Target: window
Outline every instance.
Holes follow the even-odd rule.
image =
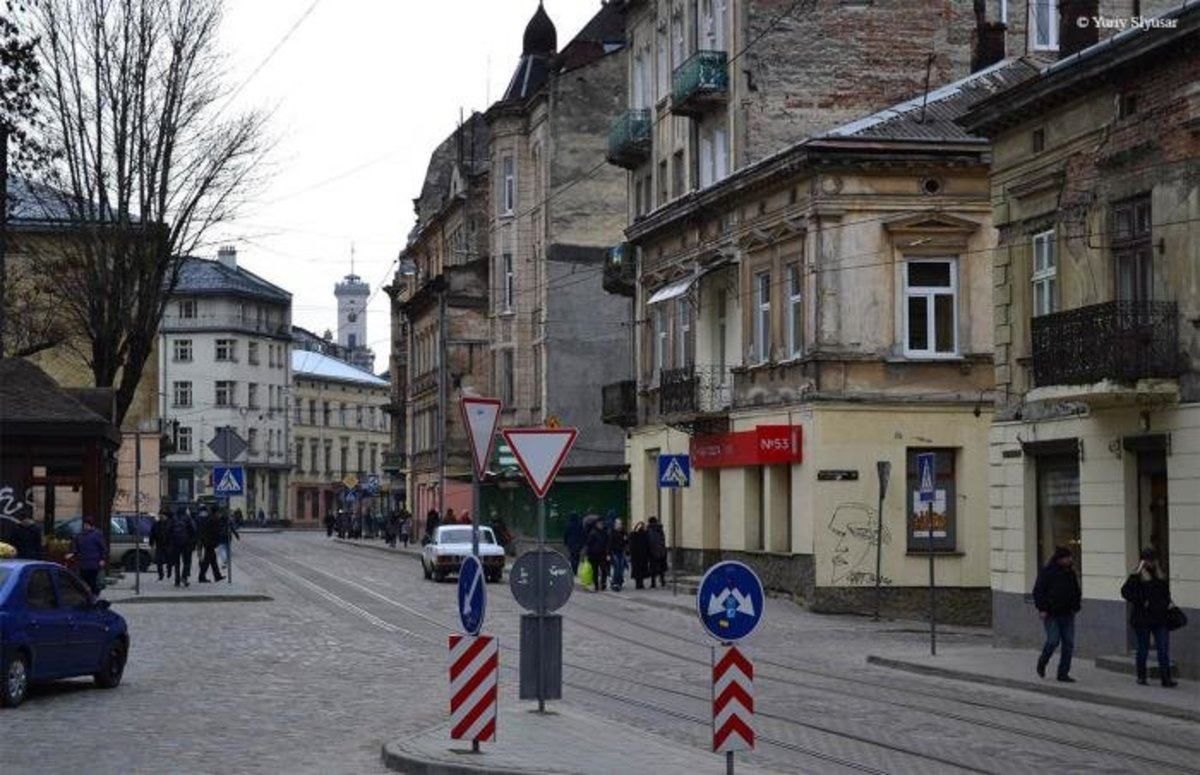
[[[250,365],[259,365],[259,343],[255,341],[249,341],[247,348],[247,360]]]
[[[766,363],[771,357],[770,331],[771,324],[770,301],[771,276],[769,272],[760,272],[755,275],[754,282],[753,356],[757,363]]]
[[[1118,118],[1127,118],[1134,115],[1137,111],[1137,95],[1133,93],[1124,93],[1118,96]]]
[[[665,367],[665,360],[668,332],[668,321],[664,307],[660,303],[654,310],[653,370],[655,379]]]
[[[276,431],[273,429],[268,429],[268,435],[266,449],[266,453],[268,458],[273,456],[275,449],[275,437]]]
[[[999,0],[999,21],[1007,26],[1009,20],[1008,17],[1008,0]]]
[[[177,426],[175,437],[175,448],[177,453],[184,454],[190,454],[193,450],[193,432],[192,428],[184,426]]]
[[[1032,236],[1032,249],[1033,259],[1032,266],[1033,316],[1039,316],[1055,312],[1057,308],[1056,295],[1057,274],[1055,232],[1053,229]]]
[[[347,427],[347,417],[346,413],[347,407],[345,403],[339,404],[338,419],[338,423],[340,427]]]
[[[905,267],[905,355],[912,357],[951,357],[957,355],[957,328],[956,265],[953,260],[922,260],[907,260]]]
[[[26,589],[26,603],[28,608],[35,610],[50,610],[58,607],[52,578],[48,569],[38,569],[31,572]]]
[[[504,406],[512,406],[515,400],[514,354],[512,349],[506,349],[502,351],[500,368],[501,372],[499,377],[501,399]]]
[[[1116,268],[1116,299],[1123,301],[1148,301],[1154,298],[1154,265],[1151,241],[1152,231],[1152,219],[1150,197],[1146,195],[1116,204],[1112,209],[1112,247]]]
[[[514,158],[510,155],[505,155],[501,161],[501,173],[502,185],[500,193],[500,214],[505,215],[510,215],[514,213],[516,199]]]
[[[1059,25],[1058,14],[1058,0],[1030,0],[1029,4],[1030,12],[1029,35],[1033,50],[1057,50],[1058,46]]]
[[[365,470],[364,464],[365,460],[365,446],[362,442],[357,445],[357,464],[356,471],[364,474]]]
[[[340,472],[343,477],[348,473],[349,448],[344,443],[340,448]]]
[[[232,339],[218,339],[216,342],[216,361],[221,362],[231,362],[236,361],[236,340]]]
[[[684,157],[684,153],[681,149],[673,154],[673,160],[672,171],[673,175],[672,186],[672,195],[676,197],[680,196],[686,192],[686,167]]]
[[[699,131],[699,184],[701,188],[708,187],[728,176],[728,153],[727,130],[722,118],[719,116],[701,125]]]
[[[373,444],[370,447],[370,472],[376,472],[378,469],[377,462],[378,464],[378,449],[377,445]]]
[[[217,381],[215,392],[215,405],[221,407],[231,407],[236,405],[236,382],[232,381]]]
[[[314,440],[310,442],[310,471],[314,473],[319,472],[319,449],[318,442]]]
[[[248,448],[249,454],[255,455],[258,454],[258,430],[254,428],[250,428],[248,431]]]
[[[174,340],[173,347],[173,356],[175,361],[180,362],[191,362],[193,358],[193,351],[192,340],[188,339]]]
[[[1031,149],[1033,153],[1039,153],[1043,151],[1045,147],[1045,132],[1044,128],[1034,129],[1031,135]]]
[[[178,407],[191,407],[193,404],[192,381],[175,381],[173,384],[173,406]]]
[[[681,7],[676,6],[671,21],[671,34],[673,67],[678,68],[683,62],[686,56],[686,44],[683,11]]]
[[[661,206],[669,200],[670,196],[668,168],[668,162],[665,160],[661,160],[658,166],[658,197],[657,204]]]
[[[724,51],[726,47],[725,21],[727,0],[701,0],[700,16],[701,34],[700,48],[716,51]]]
[[[258,385],[255,383],[249,383],[247,389],[247,404],[250,409],[258,409],[258,398],[257,393]]]
[[[1081,573],[1080,475],[1078,453],[1043,455],[1035,457],[1037,481],[1038,562],[1040,568],[1048,562],[1056,547],[1063,546],[1071,549],[1074,555],[1076,572]]]
[[[932,526],[932,549],[936,552],[952,552],[956,550],[956,502],[955,458],[957,450],[950,448],[933,449],[927,448],[908,448],[906,462],[908,527],[907,532],[907,552],[928,552],[930,548],[930,526]],[[925,453],[934,453],[934,499],[932,503],[920,502],[920,473],[916,456]]]
[[[355,407],[356,411],[356,424],[358,427],[362,427],[364,418],[363,412],[363,408],[360,404]]]
[[[788,304],[787,308],[788,326],[787,334],[788,338],[788,352],[790,356],[795,357],[802,354],[803,344],[802,325],[803,321],[802,298],[802,277],[799,262],[793,262],[787,266],[788,280]]]
[[[634,56],[632,68],[632,82],[631,86],[632,94],[631,104],[634,109],[641,109],[649,107],[650,102],[646,87],[647,80],[646,73],[648,64],[643,51],[639,49]]]
[[[659,28],[657,36],[657,61],[656,65],[657,85],[657,99],[663,99],[669,93],[671,68],[670,70],[668,32],[665,25]]]
[[[294,413],[293,422],[297,425],[302,424],[302,406],[298,402],[294,407]]]
[[[513,257],[511,253],[504,253],[502,256],[502,303],[504,312],[513,312],[515,304],[515,275],[514,270]]]
[[[185,299],[178,302],[179,317],[182,319],[195,319],[197,316],[197,304],[195,300],[191,299]]]
[[[331,409],[329,401],[323,401],[322,422],[323,426],[330,426],[330,415]]]
[[[676,299],[676,330],[675,353],[675,367],[680,368],[686,367],[690,362],[689,348],[691,336],[691,311],[688,301],[683,297]]]
[[[58,573],[60,607],[71,609],[81,609],[89,606],[92,597],[89,589],[83,586],[82,583],[69,574]]]

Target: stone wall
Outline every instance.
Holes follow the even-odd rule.
[[[936,594],[937,621],[941,623],[974,626],[990,626],[992,622],[991,591],[984,588],[938,587]],[[812,611],[822,613],[849,613],[862,614],[875,612],[875,587],[817,587],[809,604]],[[928,588],[912,587],[882,587],[880,593],[880,612],[883,617],[905,619],[927,619],[929,608]]]

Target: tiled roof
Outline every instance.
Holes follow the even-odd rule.
[[[107,424],[106,418],[93,411],[60,387],[53,379],[31,362],[18,358],[0,359],[0,423],[46,423]]]
[[[70,221],[75,217],[67,205],[66,195],[50,187],[35,183],[19,175],[11,175],[8,182],[8,201],[7,206],[9,223],[15,227],[19,227],[24,223],[40,223]]]
[[[190,257],[184,257],[175,293],[179,295],[207,295],[224,294],[257,298],[284,304],[290,304],[291,294],[248,271],[242,268],[231,268],[217,261]]]
[[[923,94],[836,128],[826,133],[825,138],[854,138],[890,140],[968,141],[983,139],[969,133],[955,122],[972,104],[1016,85],[1038,74],[1038,65],[1024,59],[1005,59],[964,78],[930,91],[927,97]],[[921,113],[924,104],[924,121]]]
[[[388,380],[381,379],[370,372],[366,371],[344,361],[311,350],[292,350],[292,370],[295,377],[311,377],[358,383],[374,387],[386,387],[390,384]]]

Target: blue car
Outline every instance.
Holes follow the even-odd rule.
[[[110,610],[108,601],[94,598],[85,584],[67,569],[54,563],[23,560],[0,560],[0,706],[15,707],[25,699],[31,683],[91,674],[99,687],[114,688],[121,682],[129,648],[128,629],[124,618]]]

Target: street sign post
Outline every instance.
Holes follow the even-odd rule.
[[[243,466],[214,466],[212,474],[212,485],[215,495],[219,497],[227,497],[237,495],[243,495],[245,491],[245,472]]]
[[[216,430],[214,437],[208,444],[209,449],[216,455],[221,462],[229,463],[241,456],[247,450],[247,445],[231,426],[226,426]]]
[[[461,623],[466,634],[474,636],[480,634],[486,611],[486,587],[483,566],[477,556],[467,556],[462,562],[459,572],[457,592],[458,607]]]
[[[479,557],[479,525],[482,517],[481,508],[480,482],[484,476],[494,443],[496,429],[502,404],[498,399],[468,396],[461,396],[460,407],[472,452],[472,555]]]
[[[875,604],[874,620],[879,620],[881,604],[882,553],[883,519],[883,506],[890,477],[891,465],[890,461],[877,461],[877,471],[879,482],[879,489],[876,538]]]
[[[476,752],[480,741],[493,742],[496,738],[496,721],[498,713],[498,678],[499,660],[498,639],[493,636],[473,636],[454,633],[449,635],[450,712],[451,716],[450,737],[456,740],[470,740]]]
[[[690,486],[690,473],[691,469],[689,456],[685,454],[678,455],[658,455],[658,488],[684,488]]]
[[[547,612],[557,611],[568,601],[573,590],[573,574],[569,561],[555,550],[545,550],[540,558],[537,551],[526,552],[513,564],[509,575],[510,589],[517,603],[524,609],[536,612],[540,601]],[[542,574],[537,573],[540,565]]]
[[[711,566],[702,578],[697,591],[697,612],[706,631],[722,645],[713,650],[712,690],[713,704],[713,751],[725,754],[727,774],[734,772],[734,751],[754,748],[753,715],[753,664],[734,644],[750,635],[762,620],[764,604],[764,591],[760,580],[751,568],[737,561],[724,561]]]
[[[936,497],[935,488],[935,471],[936,453],[918,453],[917,460],[919,487],[919,501],[927,505],[925,529],[927,537],[929,573],[929,597],[930,641],[931,655],[936,657],[936,599],[934,549],[934,502]]]
[[[536,560],[536,577],[540,579],[545,576],[545,546],[546,520],[545,497],[576,439],[578,432],[575,428],[553,427],[536,428],[512,428],[503,431],[504,438],[512,450],[525,477],[538,499],[538,538]],[[546,621],[551,615],[555,620],[555,631],[561,633],[561,619],[547,613],[545,588],[537,584],[536,636],[531,644],[527,642],[527,629],[522,625],[522,669],[526,664],[525,653],[531,654],[529,664],[537,669],[538,712],[545,712],[546,684],[541,663],[557,664],[561,672],[561,636],[557,640],[557,648],[554,653],[547,653],[546,632]]]

